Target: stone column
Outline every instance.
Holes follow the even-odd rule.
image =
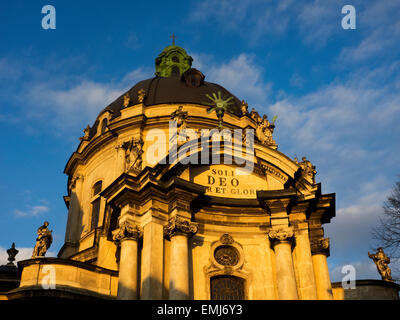
[[[329,255],[329,238],[318,238],[311,240],[311,248],[314,273],[317,291],[317,296],[319,300],[332,300],[333,298],[332,288],[330,279],[328,266],[327,262],[327,258]]]
[[[138,254],[138,240],[142,237],[143,233],[142,229],[131,220],[126,220],[121,223],[119,229],[113,230],[113,239],[120,244],[119,276],[117,298],[119,300],[136,300],[138,297],[138,260],[137,262]]]
[[[272,245],[275,253],[277,282],[278,296],[280,300],[297,300],[298,298],[297,287],[293,263],[292,253],[293,229],[289,227],[285,228],[279,229],[272,229],[268,234],[271,240]]]
[[[191,220],[176,216],[169,220],[168,224],[164,229],[164,233],[171,241],[170,275],[169,294],[169,300],[185,300],[189,299],[189,278],[188,243],[188,238],[194,235],[197,231],[197,224],[190,222]]]
[[[295,263],[295,270],[297,271],[299,283],[299,288],[300,298],[303,300],[317,300],[317,292],[314,275],[314,271],[309,239],[308,228],[308,223],[305,222],[297,224],[295,231],[295,241],[296,245],[294,249]]]
[[[144,226],[143,242],[141,268],[141,300],[159,300],[163,299],[162,293],[163,291],[163,275],[164,253],[164,247],[163,226],[162,221],[150,215],[152,211],[148,211],[150,221]]]

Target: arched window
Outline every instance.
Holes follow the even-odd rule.
[[[241,278],[233,276],[223,275],[221,276],[216,276],[211,278],[211,300],[245,300],[244,285],[245,280]]]
[[[178,63],[179,63],[179,58],[177,56],[173,56],[172,59],[173,62]]]
[[[91,228],[89,229],[94,230],[98,226],[100,210],[101,200],[101,198],[99,194],[101,192],[102,188],[102,181],[97,181],[94,185],[92,189],[92,198],[91,205],[92,203],[91,218]]]
[[[180,71],[178,67],[177,66],[173,66],[171,71],[171,75],[175,77],[179,77],[180,75]]]
[[[105,117],[102,121],[101,128],[101,134],[102,134],[106,131],[108,123],[108,119],[106,118]]]

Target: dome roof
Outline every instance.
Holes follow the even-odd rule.
[[[188,55],[184,49],[174,44],[165,48],[158,56],[155,60],[156,76],[139,82],[109,105],[100,113],[108,111],[112,113],[111,119],[118,117],[121,113],[121,109],[125,108],[124,102],[126,97],[129,98],[129,106],[135,105],[140,103],[138,95],[139,90],[145,90],[144,106],[148,106],[160,104],[198,104],[208,106],[212,105],[212,100],[208,97],[216,97],[229,100],[226,111],[238,116],[242,116],[241,107],[241,101],[227,90],[220,85],[204,81],[205,77],[201,72],[191,67],[193,59]],[[94,135],[99,124],[97,119],[90,131],[90,137]]]
[[[141,81],[135,85],[130,89],[105,108],[103,111],[109,111],[113,113],[112,118],[118,117],[122,108],[124,108],[124,96],[128,93],[130,100],[130,105],[139,104],[138,91],[144,88],[146,95],[143,105],[148,106],[160,104],[180,103],[185,104],[190,103],[208,106],[211,101],[206,95],[218,94],[219,91],[224,98],[233,97],[232,102],[227,111],[241,117],[241,101],[220,85],[203,81],[197,86],[195,86],[188,84],[184,77],[180,78],[176,77],[156,77]],[[188,71],[194,70],[193,68]]]

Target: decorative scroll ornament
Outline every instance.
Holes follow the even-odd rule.
[[[312,254],[325,254],[329,255],[330,239],[328,238],[321,238],[317,239],[311,239],[310,243],[311,247],[311,250]]]
[[[221,243],[226,245],[234,243],[234,240],[232,236],[228,234],[223,234],[220,239],[220,241]]]
[[[176,235],[185,235],[189,237],[193,236],[196,232],[197,234],[198,228],[197,223],[193,223],[188,219],[182,218],[178,216],[176,216],[170,219],[169,220],[167,226],[164,227],[164,235],[168,238],[170,238]]]
[[[35,246],[32,254],[32,258],[41,257],[45,256],[46,253],[48,249],[51,245],[53,240],[52,233],[52,231],[47,228],[49,224],[46,220],[42,226],[38,228],[37,233],[36,245]]]
[[[315,178],[316,172],[317,174],[316,168],[311,162],[304,157],[302,158],[302,162],[299,162],[296,156],[294,159],[295,163],[299,165],[302,170],[302,176],[307,180],[312,183],[315,183]]]
[[[144,100],[146,96],[146,91],[142,88],[138,91],[137,96],[138,94],[138,99],[139,103],[143,103]]]
[[[128,220],[125,220],[120,226],[120,227],[112,232],[114,242],[115,241],[120,241],[125,239],[136,240],[136,241],[143,237],[143,230],[140,226],[133,222]]]
[[[390,258],[386,255],[381,247],[380,246],[375,254],[370,254],[368,251],[368,256],[373,260],[376,265],[378,271],[384,281],[393,282],[393,280],[391,274],[391,270],[388,265],[390,262]]]
[[[144,152],[143,150],[143,146],[144,142],[141,138],[132,138],[131,140],[123,143],[122,146],[125,151],[125,172],[130,173],[137,173],[141,171],[142,167],[142,156]]]
[[[280,242],[287,242],[293,240],[294,233],[292,228],[284,228],[282,229],[274,229],[270,230],[268,234],[269,238],[273,241],[274,244],[276,244]]]
[[[206,104],[211,106],[212,107],[207,110],[208,113],[215,111],[218,119],[219,121],[219,129],[223,128],[222,127],[222,120],[224,115],[227,110],[228,112],[228,107],[233,104],[233,100],[232,102],[233,96],[227,97],[222,97],[222,95],[220,91],[217,92],[219,93],[212,93],[212,97],[206,93],[206,97],[212,101],[212,103],[206,103]]]
[[[84,136],[79,138],[81,141],[89,141],[89,136],[91,128],[88,124],[87,127],[83,130],[84,134]]]

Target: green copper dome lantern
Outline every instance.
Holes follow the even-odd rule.
[[[193,61],[192,57],[188,55],[186,51],[182,48],[174,44],[166,47],[158,56],[155,60],[156,70],[155,75],[159,77],[179,77],[185,72],[190,69]]]

